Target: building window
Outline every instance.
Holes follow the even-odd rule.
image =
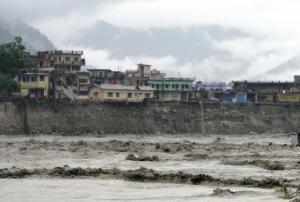
[[[143,93],[139,93],[140,97],[142,94]]]
[[[23,81],[24,82],[28,82],[29,80],[29,76],[27,74],[25,77],[24,75],[22,79]]]
[[[31,76],[31,82],[36,82],[36,76]]]
[[[173,84],[172,87],[172,89],[178,89],[179,87],[179,85],[177,84]]]
[[[156,89],[159,89],[159,84],[156,84]]]
[[[77,62],[78,62],[79,58],[78,60],[78,57],[74,57],[74,61]]]
[[[152,88],[155,88],[155,84],[152,84]]]
[[[86,91],[79,91],[78,95],[87,96],[88,94],[88,92]]]
[[[107,93],[108,97],[113,97],[113,93],[111,92],[109,92]]]
[[[165,88],[169,88],[169,84],[167,84],[166,83]]]
[[[121,97],[120,96],[119,92],[117,92],[116,95],[117,98]]]
[[[88,80],[86,79],[79,79],[79,83],[82,84],[87,84],[88,82]]]
[[[98,92],[94,92],[94,97],[97,97],[98,96]]]
[[[150,93],[146,93],[145,96],[145,98],[150,98]]]
[[[44,81],[45,80],[45,76],[44,75],[40,75],[40,81]]]
[[[70,57],[65,57],[65,61],[70,61]]]
[[[132,98],[132,93],[128,93],[128,98]]]

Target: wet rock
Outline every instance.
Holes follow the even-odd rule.
[[[128,154],[126,158],[126,160],[137,161],[159,161],[159,157],[155,155],[151,156],[145,156],[132,154]]]

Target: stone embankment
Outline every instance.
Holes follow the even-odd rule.
[[[272,104],[235,104],[213,103],[203,103],[199,102],[191,103],[180,103],[176,102],[162,103],[127,104],[121,103],[91,104],[81,105],[62,104],[54,106],[52,104],[20,103],[2,102],[0,105],[0,134],[49,134],[84,135],[88,134],[92,135],[103,134],[150,134],[173,133],[223,134],[240,134],[263,133],[285,133],[298,131],[300,127],[300,105]]]

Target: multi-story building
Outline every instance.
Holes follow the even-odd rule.
[[[300,88],[300,83],[294,82],[287,82],[289,81],[283,82],[276,82],[270,81],[266,82],[256,81],[258,82],[240,81],[232,81],[231,84],[232,90],[237,91],[255,92],[258,93],[273,93],[285,91],[288,91],[293,88]]]
[[[91,73],[92,77],[94,83],[99,85],[104,84],[121,84],[124,79],[124,73],[123,73],[119,71],[113,71],[109,69],[89,69],[87,70]]]
[[[189,100],[189,96],[191,96],[193,81],[194,83],[194,79],[188,78],[165,78],[163,79],[149,80],[148,82],[151,87],[155,89],[155,98],[162,101],[187,101]]]
[[[73,100],[77,97],[77,93],[80,90],[76,88],[76,73],[81,72],[81,67],[85,64],[85,60],[83,57],[83,51],[70,51],[54,50],[52,51],[46,51],[38,52],[36,57],[36,61],[37,69],[39,70],[51,72],[50,81],[50,85],[53,90],[51,93],[52,96],[57,99],[69,99]]]
[[[69,51],[55,50],[53,51],[48,51],[38,52],[36,57],[37,63],[37,67],[40,68],[53,68],[56,72],[63,73],[73,73],[80,72],[81,70],[81,66],[85,65],[85,59],[81,57],[83,56],[83,52],[81,51]]]
[[[153,69],[152,71],[151,69],[149,80],[153,80],[162,79],[166,77],[166,73],[163,73],[155,69]]]
[[[18,73],[15,78],[15,81],[18,83],[20,90],[21,95],[25,97],[36,98],[40,99],[41,98],[48,98],[49,94],[49,87],[50,89],[49,82],[49,72],[41,71],[38,70],[34,72],[26,71],[25,70],[18,72]]]
[[[78,93],[76,94],[79,96],[88,96],[88,92],[90,87],[90,73],[88,72],[79,72],[77,73],[76,74],[76,85]]]
[[[243,81],[234,81],[230,83],[231,88],[234,92],[238,93],[242,93],[242,92],[247,94],[247,101],[254,102],[271,102],[269,103],[278,102],[299,102],[300,82],[300,77],[296,75],[295,77],[294,75],[294,81],[287,81],[283,82],[279,81],[277,82],[271,81],[263,82],[259,81],[255,82]]]
[[[150,80],[159,79],[163,79],[165,76],[165,74],[155,69],[151,70],[151,65],[143,64],[139,64],[136,66],[138,66],[137,70],[127,70],[125,74],[124,83],[126,85],[137,85],[135,84],[139,83],[139,85],[148,85],[148,81]]]

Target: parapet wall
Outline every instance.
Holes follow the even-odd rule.
[[[55,106],[48,104],[26,104],[3,102],[0,105],[0,134],[20,134],[24,133],[41,134],[55,134],[76,135],[99,134],[148,134],[171,133],[191,133],[214,134],[233,134],[266,133],[295,132],[300,130],[300,105],[290,105],[278,104],[274,105],[254,104],[234,104],[212,103],[153,103],[129,105],[118,103],[76,105],[63,104]]]

